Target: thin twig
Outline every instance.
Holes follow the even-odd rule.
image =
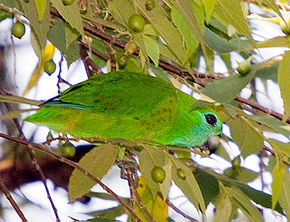
[[[136,216],[136,214],[133,209],[132,209],[116,194],[108,187],[106,185],[77,163],[66,158],[57,153],[50,150],[43,145],[42,144],[38,144],[25,140],[21,138],[17,138],[12,136],[1,133],[0,132],[0,137],[19,143],[28,146],[32,147],[44,152],[52,157],[77,169],[81,171],[82,173],[90,178],[100,185],[103,189],[109,193],[123,206],[125,210],[133,216],[137,221],[141,221],[141,220],[137,214]]]
[[[5,195],[7,199],[10,203],[20,218],[23,222],[26,222],[27,220],[17,204],[11,195],[9,191],[4,182],[2,177],[0,177],[0,188]]]
[[[183,216],[185,218],[192,222],[196,222],[199,221],[195,219],[186,214],[180,210],[175,206],[173,204],[169,199],[166,199],[166,202],[170,208],[171,208],[179,214]]]

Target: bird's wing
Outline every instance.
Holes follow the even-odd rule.
[[[59,106],[89,110],[95,112],[111,115],[126,116],[141,118],[155,112],[165,105],[169,107],[177,107],[177,89],[175,88],[169,83],[159,78],[155,78],[145,74],[121,72],[113,72],[109,74],[94,76],[87,80],[73,86],[61,93],[58,98],[47,102],[44,106]]]

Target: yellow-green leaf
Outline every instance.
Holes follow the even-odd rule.
[[[263,144],[264,145],[262,132],[258,132],[256,128],[249,121],[244,118],[234,118],[228,122],[231,128],[231,135],[233,139],[239,146],[241,150],[242,155],[245,156],[250,155],[248,154],[256,153],[263,148]]]
[[[280,64],[278,71],[278,83],[280,87],[281,93],[281,95],[283,99],[284,108],[284,112],[286,115],[286,119],[289,117],[290,113],[290,95],[289,91],[290,81],[289,69],[290,65],[290,51],[286,51],[284,55],[283,59]]]
[[[276,47],[290,47],[290,36],[279,36],[277,37],[276,37],[262,41],[258,42],[257,41],[254,46],[255,48],[259,48]]]
[[[58,11],[61,15],[71,27],[75,29],[83,36],[84,34],[83,25],[80,13],[78,6],[77,1],[74,1],[71,5],[67,6],[65,6],[62,2],[62,0],[51,0],[51,1],[54,6]]]
[[[229,221],[231,215],[232,207],[232,206],[230,198],[230,194],[229,192],[224,185],[220,182],[219,184],[220,190],[219,188],[220,192],[216,199],[216,201],[214,202],[216,210],[215,214],[214,215],[213,222],[228,221]]]
[[[148,55],[152,60],[156,67],[157,65],[158,67],[159,59],[159,46],[157,42],[153,39],[150,37],[146,35],[143,35],[143,39],[146,50],[146,51]]]
[[[46,6],[47,0],[35,0],[35,4],[38,14],[39,17],[39,21],[42,21],[43,17],[45,13]]]
[[[183,47],[182,39],[177,29],[168,19],[165,11],[159,4],[155,4],[155,7],[151,10],[150,11],[146,9],[144,2],[144,0],[134,0],[135,3],[138,8],[147,20],[152,24],[156,31],[162,38],[166,43],[171,52],[172,52],[177,59],[179,64],[182,65],[184,60],[185,60],[185,51]]]
[[[290,218],[290,175],[289,171],[286,171],[284,175],[282,185],[281,194],[279,198],[279,202],[287,216],[287,218]]]
[[[84,155],[79,162],[79,165],[82,167],[94,176],[100,179],[105,175],[114,163],[117,157],[118,151],[118,146],[109,143],[97,147],[93,149]],[[75,168],[70,178],[68,188],[69,192],[69,196],[70,202],[86,194],[89,190],[96,182],[92,180],[92,179],[85,175],[80,171]]]
[[[282,190],[282,187],[284,175],[288,169],[284,165],[281,158],[281,153],[276,151],[275,153],[276,157],[276,164],[272,171],[273,181],[271,186],[272,190],[272,209],[274,209],[279,198]]]
[[[203,213],[205,213],[205,204],[204,199],[198,184],[195,178],[191,169],[186,166],[185,166],[183,162],[175,158],[171,158],[172,164],[172,176],[173,180],[178,187],[179,187],[186,196],[194,205],[199,212],[199,210]],[[179,170],[180,169],[184,172],[185,178],[180,177],[177,171]]]
[[[217,0],[202,0],[202,1],[204,8],[206,17],[206,21],[209,22],[209,20],[211,17],[214,11]]]
[[[239,33],[244,35],[250,40],[252,40],[251,33],[246,19],[243,14],[242,8],[239,0],[217,0],[216,7],[216,11],[217,15],[225,21],[228,25],[232,25]]]

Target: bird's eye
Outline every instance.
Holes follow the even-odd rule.
[[[208,123],[213,126],[216,124],[217,120],[215,116],[211,114],[207,114],[205,115],[206,119],[207,123]]]

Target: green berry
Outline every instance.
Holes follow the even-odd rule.
[[[66,6],[70,5],[75,1],[73,0],[62,0],[63,4]]]
[[[143,31],[145,23],[145,19],[141,16],[139,14],[135,14],[133,15],[129,18],[128,23],[129,28],[133,30],[135,32],[139,32]]]
[[[161,183],[165,180],[166,176],[166,174],[163,168],[159,167],[154,167],[151,172],[151,177],[153,181],[157,183]]]
[[[155,7],[155,3],[154,0],[146,0],[145,4],[146,10],[150,11]]]
[[[178,177],[182,179],[183,180],[187,179],[186,178],[184,170],[180,168],[179,169],[178,167],[177,172]]]
[[[13,36],[14,36],[19,39],[25,34],[25,28],[24,24],[18,21],[12,26],[12,27],[11,31]]]
[[[249,73],[250,69],[251,69],[251,65],[250,61],[246,60],[245,60],[241,62],[237,68],[237,72],[238,70],[239,74],[244,75],[248,73]]]
[[[56,64],[51,60],[49,60],[45,62],[44,67],[44,71],[49,75],[50,75],[55,72],[56,68]]]
[[[235,168],[239,168],[240,166],[241,161],[240,156],[235,157],[232,161],[232,167]]]
[[[62,155],[67,157],[71,157],[75,155],[76,149],[71,143],[67,142],[68,143],[65,143],[59,147],[60,150]]]

